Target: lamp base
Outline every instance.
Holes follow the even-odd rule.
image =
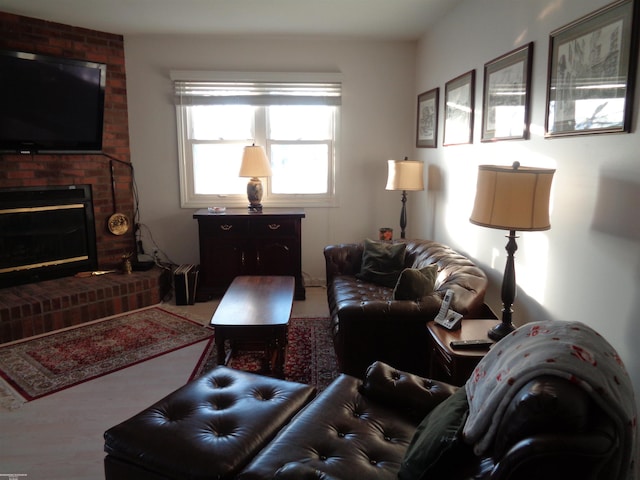
[[[517,250],[516,233],[514,230],[510,230],[506,247],[507,255],[507,259],[503,278],[501,294],[503,308],[502,311],[502,319],[501,323],[492,328],[488,333],[489,338],[496,341],[501,339],[516,329],[512,322],[512,306],[516,296],[515,266],[514,255]]]
[[[263,187],[260,179],[256,177],[252,177],[248,182],[247,187],[247,196],[249,201],[248,210],[256,212],[262,212],[262,206],[261,201],[263,194]]]
[[[403,190],[401,199],[402,205],[400,219],[401,235],[401,239],[405,239],[406,235],[405,231],[407,223],[406,204],[407,198],[407,194],[406,190]]]
[[[503,338],[507,335],[515,330],[515,326],[510,322],[504,322],[504,321],[491,328],[488,332],[488,337],[494,341],[498,341]]]

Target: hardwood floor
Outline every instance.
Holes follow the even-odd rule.
[[[92,480],[104,478],[103,469],[103,432],[110,427],[125,420],[185,384],[193,370],[205,346],[204,341],[196,344],[25,404],[13,410],[0,410],[0,474],[26,474],[26,480]],[[328,316],[326,290],[321,287],[307,288],[307,300],[294,302],[292,316]],[[217,304],[217,300],[190,306],[177,306],[171,303],[165,304],[166,308],[207,324]]]

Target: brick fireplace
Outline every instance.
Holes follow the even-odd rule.
[[[98,261],[101,268],[111,267],[119,263],[123,254],[134,251],[135,240],[133,231],[121,236],[115,236],[108,231],[106,223],[109,216],[117,209],[133,219],[134,210],[132,172],[130,158],[124,45],[122,36],[79,28],[0,12],[0,48],[27,51],[107,64],[107,75],[105,95],[103,150],[106,155],[98,154],[4,154],[0,156],[0,187],[27,187],[82,184],[90,184],[92,188]],[[114,165],[114,181],[117,206],[113,205],[110,163]],[[110,156],[121,161],[110,162]]]
[[[19,50],[107,64],[104,119],[103,154],[0,154],[0,188],[61,186],[66,185],[91,185],[95,226],[95,239],[98,268],[102,270],[120,268],[123,255],[136,251],[135,228],[123,235],[114,235],[107,229],[107,220],[116,211],[124,213],[134,223],[133,169],[130,158],[124,45],[122,36],[101,32],[0,12],[0,48]],[[0,288],[0,343],[114,314],[160,301],[161,271],[154,269],[148,272],[135,272],[131,275],[112,275],[87,279],[66,278],[31,284],[27,287]],[[75,303],[77,309],[68,308]]]

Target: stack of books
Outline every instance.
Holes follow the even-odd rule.
[[[199,265],[187,264],[181,264],[174,272],[174,279],[175,299],[176,305],[192,305],[195,303],[195,299],[197,284],[199,269]]]

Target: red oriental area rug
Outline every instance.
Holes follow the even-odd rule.
[[[320,391],[327,387],[339,374],[331,336],[328,318],[291,318],[288,327],[288,344],[284,371],[286,380],[313,385]],[[259,372],[263,364],[262,360],[264,352],[244,352],[234,353],[229,363],[229,367],[251,372]],[[216,348],[215,343],[211,342],[193,373],[191,378],[196,378],[205,372],[216,366]]]
[[[83,325],[76,328],[0,347],[0,375],[6,380],[27,400],[32,400],[173,351],[213,337],[213,330],[158,307],[152,307],[103,320],[99,322]]]

